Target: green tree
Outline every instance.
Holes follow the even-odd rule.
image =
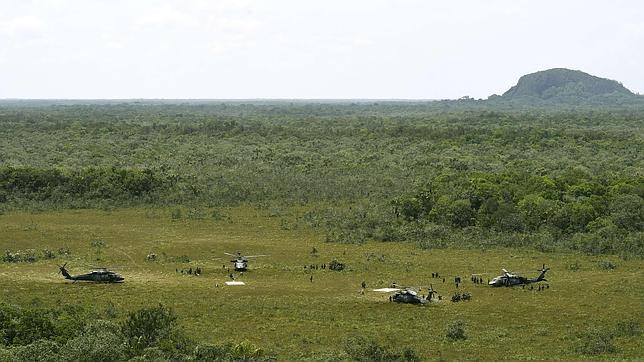
[[[125,337],[129,347],[135,354],[148,347],[153,347],[158,345],[164,340],[171,338],[176,326],[176,316],[170,309],[160,304],[156,307],[146,308],[138,310],[129,314],[127,319],[122,324],[122,332]]]

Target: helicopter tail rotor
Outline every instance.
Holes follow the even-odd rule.
[[[70,279],[71,277],[67,270],[65,268],[67,264],[68,263],[64,263],[62,266],[58,265],[59,269],[59,271],[58,273],[63,275],[66,279]]]
[[[551,269],[550,268],[546,268],[544,263],[541,270],[539,270],[540,274],[536,279],[536,281],[546,281],[546,279],[544,277],[547,271]]]

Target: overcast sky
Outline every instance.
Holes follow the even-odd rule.
[[[433,99],[456,98],[466,95],[481,98],[506,91],[523,74],[555,67],[566,67],[617,80],[635,92],[644,93],[644,1],[482,0],[478,1],[292,0],[158,0],[78,0],[0,0],[0,98],[372,98]]]

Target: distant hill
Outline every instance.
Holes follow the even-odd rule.
[[[559,103],[575,103],[588,101],[599,102],[623,101],[632,98],[640,98],[617,81],[598,77],[576,70],[561,68],[555,68],[525,75],[520,78],[517,84],[503,94],[502,98],[506,100],[513,100],[517,99],[526,100],[544,100]]]

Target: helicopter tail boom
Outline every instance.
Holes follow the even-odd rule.
[[[545,263],[540,271],[541,272],[539,276],[531,280],[531,282],[533,282],[548,281],[545,279],[545,275],[548,270],[550,270],[550,268],[545,268]]]
[[[65,267],[67,263],[66,262],[63,266],[59,266],[60,273],[66,278],[64,279],[73,279],[72,277],[65,268]]]

